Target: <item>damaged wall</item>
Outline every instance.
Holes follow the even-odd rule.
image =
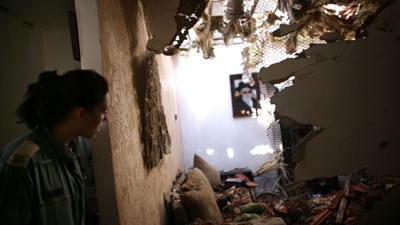
[[[180,141],[179,125],[175,118],[177,108],[173,74],[173,58],[160,55],[156,55],[162,89],[161,91],[162,101],[165,111],[167,127],[171,138],[171,153],[164,156],[161,162],[149,171],[145,167],[143,157],[143,128],[141,124],[141,117],[145,93],[145,61],[147,52],[146,45],[149,35],[146,25],[146,21],[142,6],[140,1],[129,1],[125,0],[117,1],[105,0],[107,1],[98,1],[98,12],[103,74],[109,80],[110,86],[111,105],[108,111],[109,137],[111,147],[110,158],[112,165],[112,180],[115,184],[115,193],[104,193],[98,196],[100,204],[100,218],[102,224],[165,224],[167,219],[164,204],[164,192],[169,191],[179,169],[183,168],[182,153]],[[114,195],[118,212],[118,220],[111,221],[107,218],[103,218],[101,209],[108,210],[107,202],[101,201],[102,197],[107,198]],[[108,186],[103,183],[98,185]]]
[[[295,167],[295,180],[305,180],[320,177],[326,177],[354,172],[366,167],[371,175],[380,174],[400,175],[398,163],[400,156],[400,145],[398,123],[400,113],[399,86],[398,60],[400,56],[400,21],[398,16],[400,12],[399,2],[395,2],[384,10],[368,28],[369,37],[364,39],[312,46],[295,59],[289,59],[260,70],[260,79],[264,82],[269,82],[273,83],[278,80],[286,79],[293,75],[296,77],[293,85],[276,94],[271,100],[276,106],[276,112],[280,115],[289,117],[300,123],[310,124],[323,130],[305,144],[305,158]]]

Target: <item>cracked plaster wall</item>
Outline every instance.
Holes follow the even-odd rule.
[[[283,90],[272,97],[271,102],[276,105],[276,112],[281,115],[289,117],[300,123],[311,124],[322,129],[320,133],[306,143],[305,152],[305,158],[295,167],[295,180],[304,180],[321,177],[327,177],[356,171],[367,167],[370,174],[399,175],[400,143],[399,117],[400,113],[400,100],[398,99],[400,87],[399,59],[400,55],[400,3],[396,2],[384,10],[371,25],[368,30],[370,37],[361,40],[351,41],[343,41],[331,44],[315,45],[306,50],[298,57],[294,59],[289,59],[260,70],[260,79],[264,82],[273,82],[295,75],[294,85]]]
[[[141,111],[144,101],[145,74],[146,44],[149,37],[146,21],[145,14],[140,1],[123,0],[119,1],[106,0],[97,2],[103,74],[110,82],[110,100],[111,104],[108,110],[108,121],[110,149],[109,158],[101,158],[106,161],[96,163],[107,166],[111,161],[112,167],[108,173],[102,174],[100,185],[103,191],[110,183],[114,183],[114,189],[108,189],[107,193],[99,193],[100,224],[167,224],[167,217],[164,200],[164,193],[169,192],[178,170],[183,167],[183,163],[180,136],[179,121],[175,120],[177,105],[173,73],[174,73],[173,58],[160,55],[156,55],[162,88],[161,95],[166,117],[166,121],[171,138],[171,153],[164,156],[163,160],[154,168],[150,170],[145,169],[142,153],[143,149],[142,136],[142,131],[140,115],[145,112]],[[108,210],[114,210],[114,206],[117,211],[117,218],[108,218]],[[114,200],[117,205],[112,205]]]

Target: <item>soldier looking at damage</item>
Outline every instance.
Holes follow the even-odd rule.
[[[78,137],[92,139],[99,131],[106,118],[106,111],[109,104],[108,83],[101,75],[91,70],[73,70],[59,76],[55,71],[46,71],[40,74],[38,81],[29,85],[24,100],[17,109],[17,116],[20,123],[26,123],[31,130],[27,133],[17,138],[6,146],[1,153],[0,164],[0,224],[5,225],[11,224],[64,225],[85,225],[84,187],[81,169],[77,158],[78,146],[76,142]]]

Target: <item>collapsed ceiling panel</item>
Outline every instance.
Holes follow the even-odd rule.
[[[292,76],[296,77],[293,85],[274,95],[271,100],[276,106],[276,112],[280,115],[291,118],[300,123],[312,125],[321,129],[319,133],[305,143],[305,155],[302,161],[295,167],[295,180],[305,180],[320,177],[327,177],[354,172],[366,167],[371,174],[383,174],[400,175],[400,168],[397,161],[400,157],[400,134],[398,118],[400,114],[400,102],[397,98],[400,93],[399,85],[398,62],[400,55],[400,44],[399,40],[400,22],[398,15],[400,11],[399,3],[395,3],[382,12],[371,25],[370,30],[374,31],[374,37],[352,41],[340,41],[335,43],[313,46],[294,59],[286,60],[278,64],[260,70],[260,79],[264,82],[279,82]],[[381,29],[383,24],[387,24],[391,29]]]

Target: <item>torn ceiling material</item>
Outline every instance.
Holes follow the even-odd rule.
[[[278,7],[282,12],[286,12],[289,16],[290,22],[289,26],[281,23],[281,27],[272,34],[278,37],[291,32],[296,32],[296,35],[303,33],[302,35],[310,37],[320,37],[326,34],[336,34],[339,39],[351,40],[355,38],[361,31],[364,27],[365,22],[383,7],[392,2],[392,0],[371,0],[333,1],[329,0],[313,1],[290,1],[290,5],[287,1],[283,0],[278,2]],[[281,2],[286,2],[285,4]]]
[[[283,90],[271,98],[272,103],[276,104],[276,112],[280,115],[289,117],[302,124],[309,124],[322,128],[320,132],[305,143],[305,155],[302,161],[295,167],[295,180],[306,180],[321,177],[330,177],[336,175],[345,174],[367,168],[370,174],[377,175],[400,175],[400,170],[398,160],[400,156],[400,131],[399,127],[400,103],[398,99],[400,95],[400,77],[398,73],[398,60],[400,56],[400,3],[395,2],[380,13],[366,30],[371,34],[368,38],[352,41],[340,41],[335,43],[312,46],[295,59],[289,59],[260,70],[260,80],[265,83],[274,83],[287,79],[291,76],[295,76],[294,85]]]
[[[196,24],[206,8],[212,2],[209,0],[200,0],[180,1],[177,9],[172,8],[178,2],[178,0],[165,2],[160,7],[160,2],[152,2],[154,1],[144,2],[145,8],[147,12],[146,16],[150,19],[150,27],[153,37],[147,42],[147,49],[148,49],[157,53],[162,53],[165,55],[172,55],[176,54],[180,46],[187,37],[189,30]],[[176,24],[175,28],[169,29],[172,21],[171,18],[173,18]],[[173,30],[172,40],[170,36],[165,34],[171,33]],[[176,14],[172,16],[171,12],[175,12]],[[156,32],[159,30],[163,32]],[[159,35],[155,34],[159,33]]]

